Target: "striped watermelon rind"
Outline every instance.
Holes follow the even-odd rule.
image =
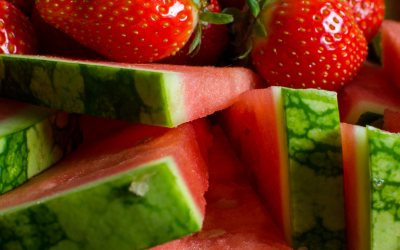
[[[10,247],[17,249],[138,249],[145,249],[186,235],[201,230],[203,217],[197,208],[172,157],[167,156],[122,173],[83,185],[79,187],[19,206],[0,210],[0,227],[3,232],[0,236],[0,241],[5,248]]]
[[[294,249],[305,245],[308,249],[341,249],[345,248],[346,235],[342,157],[342,151],[339,114],[337,104],[336,94],[332,92],[313,90],[298,90],[283,88],[281,89],[284,108],[285,123],[289,162],[290,193],[291,197],[292,237]]]
[[[400,191],[400,135],[381,131],[372,127],[367,127],[367,131],[369,150],[369,156],[371,192],[371,249],[375,250],[382,249],[394,249],[398,248],[398,241],[400,230],[400,198],[398,194]]]
[[[0,59],[1,95],[8,98],[32,104],[70,112],[121,120],[158,125],[172,126],[171,117],[167,109],[167,98],[164,89],[164,73],[160,72],[122,68],[92,63],[63,60],[41,57],[18,56],[2,55]],[[167,78],[174,78],[174,73],[167,73]],[[171,81],[170,86],[180,81]]]

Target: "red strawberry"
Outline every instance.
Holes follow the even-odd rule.
[[[29,16],[31,15],[31,11],[34,5],[35,1],[33,0],[6,0],[6,1],[11,3],[23,13],[27,16]]]
[[[189,53],[189,48],[194,38],[194,33],[190,39],[184,47],[178,52],[158,62],[162,63],[180,65],[187,65],[200,66],[215,65],[219,58],[226,48],[228,41],[228,33],[227,29],[225,25],[219,25],[208,23],[204,23],[206,24],[202,24],[202,30],[201,45],[200,49],[196,55],[192,57]],[[212,12],[221,13],[221,8],[216,0],[212,0],[210,4],[206,9]]]
[[[37,44],[36,35],[31,24],[26,16],[19,10],[11,4],[3,0],[0,0],[0,15],[3,19],[0,19],[0,53],[7,54],[37,54]]]
[[[357,73],[366,57],[367,53],[367,45],[363,34],[356,24],[348,2],[343,0],[272,0],[261,12],[259,17],[268,35],[262,38],[256,36],[253,40],[252,58],[257,70],[266,80],[269,84],[297,88],[318,88],[328,90],[338,90],[351,79]]]
[[[119,1],[107,0],[75,0],[71,1],[57,0],[36,0],[36,5],[42,18],[47,22],[63,31],[84,45],[113,60],[129,62],[151,62],[167,57],[174,51],[181,49],[189,38],[198,21],[198,10],[190,0],[152,0],[123,0]]]
[[[39,54],[48,55],[54,55],[64,57],[69,57],[83,59],[106,60],[103,56],[92,50],[82,45],[70,37],[66,34],[45,22],[40,16],[35,6],[32,11],[32,24],[36,33],[38,39],[39,49]]]
[[[385,4],[384,0],[349,0],[349,3],[353,11],[355,19],[358,25],[363,32],[365,36],[368,43],[372,41],[372,40],[379,31],[382,22],[384,18],[385,10]]]
[[[57,0],[36,0],[36,4],[42,18],[47,22],[65,32],[84,45],[113,60],[128,62],[150,62],[162,59],[181,49],[185,44],[196,27],[200,16],[199,11],[200,6],[189,0],[125,0],[119,1],[107,0],[75,0],[71,1]],[[215,14],[202,13],[202,20],[215,22]],[[223,14],[219,14],[218,21],[232,21],[232,16],[221,17]]]

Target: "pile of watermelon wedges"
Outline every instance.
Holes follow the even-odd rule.
[[[100,250],[104,249],[133,250],[234,250],[399,250],[400,244],[400,2],[396,0],[70,0],[69,0],[0,0],[0,250]]]

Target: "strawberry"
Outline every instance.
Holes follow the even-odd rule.
[[[265,28],[266,34],[259,37],[254,36],[251,54],[254,64],[258,71],[266,80],[269,84],[297,88],[315,88],[329,90],[337,90],[344,86],[359,70],[367,55],[367,45],[364,35],[355,22],[351,9],[347,1],[341,0],[271,0],[264,5],[256,22]]]
[[[36,0],[36,5],[42,18],[47,22],[71,36],[82,44],[113,60],[125,62],[150,62],[159,60],[179,51],[186,43],[194,30],[198,31],[199,11],[203,9],[201,2],[195,3],[190,0],[123,0],[119,1],[107,0],[75,0],[71,1],[57,0]],[[210,15],[204,14],[205,19],[213,21]],[[221,20],[225,17],[220,14]],[[225,19],[231,21],[231,17]]]
[[[32,14],[31,21],[37,36],[38,44],[39,54],[46,55],[52,55],[64,57],[77,58],[81,59],[102,60],[106,60],[103,56],[92,50],[84,46],[73,39],[66,34],[45,22],[40,16],[35,6],[32,10]]]
[[[0,21],[0,53],[7,54],[37,54],[37,44],[36,35],[31,24],[28,19],[23,13],[10,3],[3,0],[0,0],[0,15],[2,18]]]
[[[353,11],[355,19],[359,27],[363,32],[365,36],[368,43],[371,42],[376,35],[379,31],[382,22],[384,18],[385,10],[385,4],[384,0],[349,0],[349,3]]]
[[[218,25],[210,23],[202,23],[202,28],[201,45],[200,49],[196,55],[189,54],[190,45],[194,39],[194,35],[192,35],[190,39],[186,45],[179,51],[175,54],[158,62],[162,63],[180,65],[205,66],[210,66],[215,65],[219,58],[226,48],[228,41],[228,33],[227,29],[225,25]],[[206,9],[211,12],[220,13],[221,9],[219,4],[217,0],[212,0],[210,4]]]
[[[6,1],[11,3],[12,4],[17,8],[23,13],[27,16],[29,16],[31,15],[31,11],[34,5],[35,1],[33,0],[6,0]]]

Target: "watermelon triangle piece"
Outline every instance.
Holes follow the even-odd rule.
[[[359,250],[369,249],[373,250],[384,249],[396,249],[400,246],[398,240],[399,234],[399,226],[397,210],[400,205],[397,195],[399,192],[400,181],[398,177],[400,170],[400,135],[382,131],[370,126],[364,127],[347,124],[342,124],[343,158],[343,162],[345,181],[345,187],[348,249]]]
[[[278,250],[290,250],[283,238],[281,233],[262,204],[250,185],[247,179],[242,165],[232,149],[230,144],[218,124],[212,128],[214,139],[213,145],[208,151],[210,178],[210,185],[205,197],[207,202],[205,219],[202,231],[193,235],[167,243],[163,245],[153,248],[152,250],[164,250],[221,249],[255,249]]]
[[[203,196],[208,186],[206,161],[202,158],[196,133],[191,124],[185,124],[175,129],[169,130],[164,128],[142,125],[135,125],[75,152],[61,162],[17,188],[0,197],[0,227],[4,233],[0,235],[1,246],[28,249],[145,249],[201,230],[205,209],[205,201]]]
[[[2,85],[0,96],[20,101],[70,112],[100,117],[160,126],[171,127],[206,116],[231,105],[243,91],[266,86],[261,77],[249,69],[228,67],[224,68],[204,67],[196,67],[154,64],[130,64],[107,62],[70,60],[56,57],[0,55],[0,77]]]
[[[340,119],[342,122],[364,126],[376,122],[380,123],[380,127],[382,124],[382,119],[385,109],[390,108],[394,110],[400,110],[400,91],[388,80],[386,72],[377,65],[366,63],[352,81],[338,92],[338,100]]]
[[[321,91],[312,89],[300,90],[276,87],[260,90],[252,90],[242,94],[238,102],[220,113],[218,119],[225,130],[247,172],[248,177],[261,200],[282,232],[288,245],[296,249],[304,247],[311,249],[344,249],[346,238],[345,211],[343,183],[342,155],[339,114],[335,92]]]

